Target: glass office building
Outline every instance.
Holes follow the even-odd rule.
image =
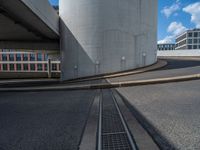
[[[178,50],[193,49],[193,50],[200,49],[200,29],[194,29],[192,30],[188,30],[183,33],[176,38],[176,48],[174,49]]]

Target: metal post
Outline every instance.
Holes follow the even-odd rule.
[[[51,63],[51,59],[48,59],[48,78],[51,78],[52,76],[52,70]]]
[[[124,56],[122,57],[121,58],[121,71],[122,71],[126,70],[126,57]]]
[[[143,64],[145,67],[146,63],[146,52],[143,52],[142,57],[143,55]]]
[[[74,78],[77,78],[78,76],[78,66],[76,64],[74,67]]]
[[[99,70],[100,68],[100,62],[98,61],[96,61],[95,66],[95,74],[97,74],[101,71]]]

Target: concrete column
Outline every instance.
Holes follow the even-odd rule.
[[[51,78],[52,76],[52,65],[51,67],[52,63],[51,65],[51,59],[49,57],[48,62],[48,78]]]
[[[62,80],[73,79],[73,78],[89,76],[98,74],[111,73],[117,72],[123,70],[136,69],[134,68],[143,67],[155,63],[156,61],[155,51],[157,50],[157,0],[60,0],[60,15],[61,19],[60,24],[61,60]],[[145,63],[143,57],[143,52],[146,52]],[[125,57],[125,61],[121,59]],[[97,61],[99,65],[96,64]]]

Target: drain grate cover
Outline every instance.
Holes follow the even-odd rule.
[[[102,104],[102,120],[101,139],[101,146],[102,150],[132,150],[131,143],[130,145],[129,139],[126,132],[121,119],[118,111],[116,107],[113,99],[112,94],[110,90],[105,90],[103,91]]]
[[[126,134],[127,133],[118,133],[116,134],[103,135],[102,138],[102,146],[103,144],[102,149],[105,150],[132,150],[131,146],[130,146],[128,138]]]

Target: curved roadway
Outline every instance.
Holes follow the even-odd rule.
[[[78,147],[91,104],[94,98],[95,92],[91,91],[69,91],[37,92],[0,92],[0,150],[33,150],[35,149],[40,150],[48,149],[49,150],[62,150],[67,149],[71,150],[78,149]],[[148,128],[144,123],[145,128],[149,130],[157,143],[164,149],[174,148],[178,149],[189,150],[200,149],[200,99],[199,101],[200,93],[200,80],[194,80],[196,81],[191,81],[143,86],[122,88],[117,90],[126,98],[133,113],[137,112],[146,119],[149,124]],[[159,70],[136,75],[112,79],[113,80],[131,80],[161,77],[199,73],[200,69],[200,61],[192,61],[168,59],[169,65]]]

